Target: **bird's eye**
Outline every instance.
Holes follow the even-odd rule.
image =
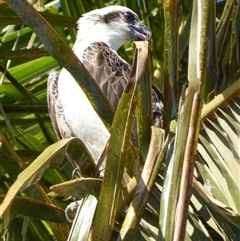
[[[135,16],[130,12],[125,12],[124,15],[125,15],[125,19],[128,21],[132,21],[135,20]]]

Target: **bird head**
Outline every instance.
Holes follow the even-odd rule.
[[[77,39],[75,44],[74,49],[81,45],[81,49],[93,42],[105,42],[112,50],[116,50],[124,44],[129,41],[139,41],[150,40],[152,33],[150,29],[142,23],[140,21],[136,13],[128,8],[120,6],[111,6],[100,9],[94,10],[85,14],[79,19],[78,24],[78,30]]]

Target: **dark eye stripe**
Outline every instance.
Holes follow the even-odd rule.
[[[103,16],[103,20],[105,23],[109,23],[109,22],[117,20],[120,16],[120,13],[118,12],[111,12]]]

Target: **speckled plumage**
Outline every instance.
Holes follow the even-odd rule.
[[[151,36],[151,31],[139,21],[137,15],[128,8],[117,6],[112,6],[106,8],[95,10],[83,15],[78,22],[78,35],[73,50],[96,81],[112,106],[116,110],[118,103],[128,79],[132,67],[118,55],[116,50],[126,42],[134,40],[148,40]],[[50,74],[48,82],[48,99],[49,113],[56,133],[59,139],[75,136],[81,139],[89,150],[96,162],[110,135],[108,131],[91,105],[86,96],[69,72],[64,68],[59,75],[59,77],[57,72]],[[161,127],[162,123],[162,95],[156,86],[153,86],[152,93],[153,124],[157,126]]]

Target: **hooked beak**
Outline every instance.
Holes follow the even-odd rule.
[[[129,27],[131,29],[131,33],[133,38],[133,40],[140,41],[150,40],[152,36],[152,32],[150,28],[149,28],[145,25],[141,23],[139,23],[134,25],[130,24]]]

